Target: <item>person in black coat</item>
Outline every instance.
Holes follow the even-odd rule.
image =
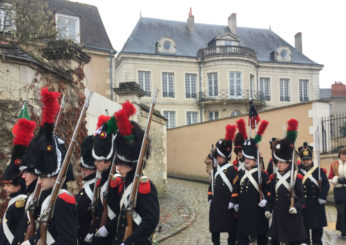
[[[328,193],[330,187],[328,179],[326,175],[326,171],[314,165],[312,160],[313,154],[313,147],[304,142],[303,146],[298,148],[299,155],[302,162],[299,166],[299,171],[304,177],[302,181],[304,188],[305,203],[303,209],[303,213],[304,223],[307,234],[307,239],[304,243],[311,244],[310,233],[310,229],[312,236],[312,244],[317,245],[322,243],[323,227],[327,225],[327,220],[326,216],[325,205]]]
[[[110,204],[112,208],[117,209],[117,224],[112,226],[115,227],[115,235],[112,244],[117,245],[121,244],[124,245],[148,245],[152,244],[153,235],[158,224],[160,216],[159,204],[156,187],[146,176],[141,176],[139,185],[135,207],[132,213],[133,232],[126,238],[124,236],[125,228],[129,225],[126,216],[126,210],[128,206],[128,199],[131,192],[138,160],[144,135],[144,132],[137,123],[131,121],[132,129],[132,137],[125,137],[121,134],[118,134],[115,141],[117,170],[120,175],[114,177],[111,183],[110,200]],[[148,159],[150,155],[150,144],[148,144],[145,157]]]
[[[265,214],[268,220],[273,212],[272,222],[269,231],[269,235],[272,239],[270,244],[274,245],[278,245],[282,242],[290,244],[299,244],[305,241],[306,235],[303,218],[302,211],[304,200],[303,186],[302,183],[303,176],[299,174],[297,169],[293,169],[293,174],[291,167],[294,162],[292,162],[292,156],[294,148],[294,143],[297,136],[296,130],[299,122],[294,119],[290,119],[288,122],[289,126],[288,126],[286,138],[278,140],[273,143],[273,156],[277,159],[278,172],[272,174],[269,178],[271,186],[270,189],[271,196]],[[291,199],[291,177],[293,175],[294,204]]]
[[[232,147],[232,142],[234,138],[234,133],[237,127],[233,125],[228,125],[226,128],[226,137],[216,142],[215,153],[213,157],[216,165],[213,169],[213,180],[208,189],[208,200],[210,204],[209,221],[209,229],[212,234],[212,242],[217,245],[220,244],[220,232],[228,232],[228,244],[235,244],[236,238],[236,211],[238,207],[237,204],[238,190],[234,190],[238,186],[236,182],[239,182],[238,171],[237,167],[230,164],[227,162],[231,159]]]
[[[277,172],[277,160],[273,157],[273,153],[272,156],[269,161],[268,163],[267,170],[268,174],[270,175]],[[274,137],[269,141],[270,147],[271,152],[273,152],[272,145],[272,143],[276,141],[276,138]]]

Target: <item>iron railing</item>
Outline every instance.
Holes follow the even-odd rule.
[[[270,97],[264,95],[263,93],[255,91],[247,90],[232,91],[232,93],[230,89],[219,89],[213,93],[211,92],[213,91],[204,91],[200,92],[200,96],[199,101],[202,102],[209,101],[213,101],[218,102],[216,101],[233,100],[249,100],[250,98],[255,101],[258,101],[263,102],[266,100],[270,99]]]
[[[221,55],[237,55],[250,57],[256,59],[256,53],[252,49],[244,47],[238,46],[213,46],[215,47],[210,47],[202,49],[199,50],[197,54],[199,58],[203,59],[207,57]]]
[[[337,152],[342,148],[346,146],[346,113],[341,113],[343,114],[334,114],[327,117],[322,118],[322,137],[321,152],[326,154],[327,153],[335,153]]]

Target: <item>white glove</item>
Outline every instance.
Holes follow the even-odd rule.
[[[262,199],[260,203],[258,203],[258,206],[262,208],[264,208],[266,206],[267,202],[267,200],[266,199]]]
[[[93,238],[93,234],[91,233],[89,233],[85,236],[84,241],[87,243],[91,243]]]
[[[121,243],[120,245],[125,245],[125,243]]]
[[[338,183],[338,176],[334,176],[331,182],[333,183],[331,184],[337,185]]]
[[[237,203],[234,207],[234,209],[237,213],[239,209],[239,205]]]
[[[30,241],[28,240],[27,240],[22,243],[20,244],[23,245],[31,245]]]
[[[266,218],[269,220],[271,217],[271,213],[269,211],[265,211],[265,213],[264,213]]]
[[[318,199],[318,201],[320,205],[324,205],[327,201],[323,199]]]
[[[289,213],[292,214],[297,214],[297,212],[296,208],[293,207],[289,209]]]
[[[106,228],[104,227],[106,226],[102,226],[102,227],[98,229],[98,230],[95,234],[96,237],[106,237],[108,234],[108,232]]]
[[[211,198],[209,201],[208,199],[209,204],[211,204],[212,200]]]
[[[230,202],[229,202],[228,206],[228,210],[233,209],[235,207],[234,203]]]

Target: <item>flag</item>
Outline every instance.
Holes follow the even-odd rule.
[[[258,125],[261,119],[260,118],[258,115],[258,114],[255,108],[252,100],[248,101],[250,102],[249,113],[248,124],[253,130],[255,127],[255,125]]]

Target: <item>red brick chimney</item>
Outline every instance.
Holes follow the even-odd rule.
[[[346,97],[346,88],[345,84],[344,84],[341,82],[335,82],[331,87],[332,97]]]

